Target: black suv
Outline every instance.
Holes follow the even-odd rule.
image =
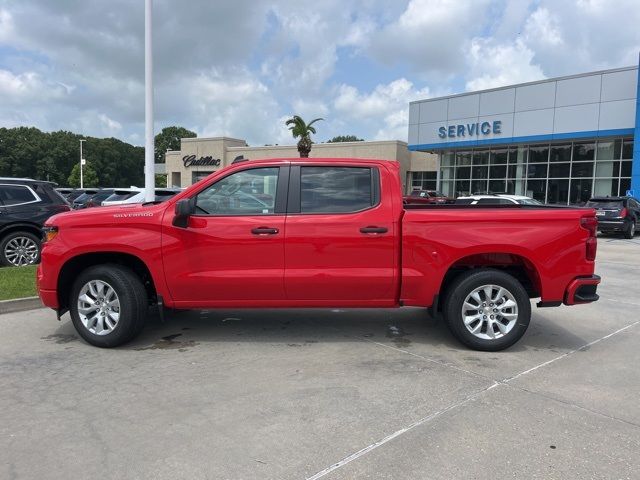
[[[618,232],[622,232],[626,238],[630,239],[634,237],[640,217],[640,205],[637,200],[631,197],[622,196],[620,197],[592,197],[586,204],[587,207],[595,208],[598,221],[598,230],[603,233]]]
[[[55,214],[70,210],[69,203],[54,189],[55,183],[30,179],[0,178],[0,265],[11,266],[22,266],[37,263],[40,257],[41,227],[48,218]]]

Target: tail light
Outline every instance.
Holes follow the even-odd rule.
[[[619,213],[619,217],[623,218],[627,216],[627,212],[628,213],[626,208],[622,208]]]
[[[586,260],[594,261],[596,257],[597,245],[597,225],[598,223],[596,217],[581,217],[581,227],[589,232],[589,236],[586,241]]]

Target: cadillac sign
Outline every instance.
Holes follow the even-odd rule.
[[[182,158],[184,167],[199,166],[212,166],[219,167],[221,164],[221,159],[217,159],[210,156],[203,156],[197,159],[195,155],[187,155]]]

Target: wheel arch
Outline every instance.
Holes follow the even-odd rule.
[[[42,230],[40,226],[36,224],[29,223],[23,222],[15,222],[17,223],[12,223],[0,228],[0,242],[8,235],[12,233],[25,231],[32,234],[41,239]]]
[[[476,253],[465,256],[458,259],[451,264],[443,277],[439,290],[439,299],[443,300],[449,287],[459,275],[472,269],[491,268],[503,271],[515,277],[523,286],[530,298],[536,298],[541,296],[542,292],[542,284],[539,270],[536,266],[530,259],[523,255],[510,252],[488,252],[484,253]]]
[[[150,270],[144,261],[135,255],[129,253],[117,252],[96,252],[80,254],[67,260],[62,267],[58,276],[57,283],[57,292],[60,312],[68,311],[68,302],[74,278],[76,278],[79,273],[92,266],[106,264],[116,264],[124,266],[132,270],[135,274],[139,276],[146,290],[150,302],[157,302],[157,294],[156,285]]]

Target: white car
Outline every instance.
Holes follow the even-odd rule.
[[[459,197],[455,200],[455,204],[470,205],[508,205],[512,204],[529,205],[542,205],[541,202],[530,197],[517,195],[499,194],[483,194],[479,195],[475,195]]]
[[[116,189],[113,194],[100,204],[103,206],[109,206],[127,204],[143,203],[145,200],[145,194],[143,189],[135,187],[128,188]],[[155,188],[155,201],[160,202],[164,201],[179,193],[183,189],[177,188]]]

